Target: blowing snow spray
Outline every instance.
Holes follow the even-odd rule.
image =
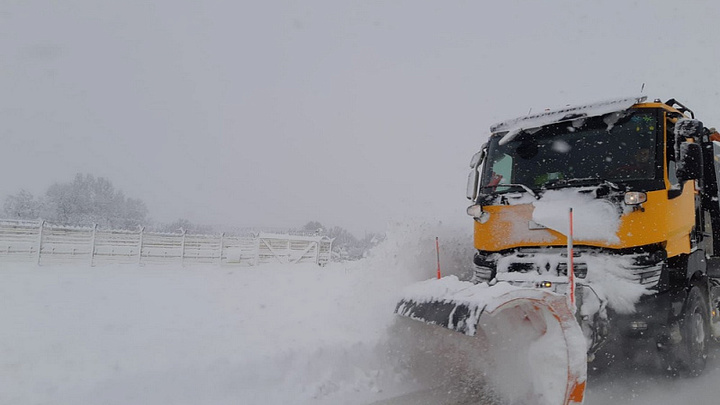
[[[462,281],[452,274],[442,278],[439,251],[439,237],[436,237],[437,279],[425,280],[405,288],[394,312],[401,316],[445,328],[475,339],[454,341],[452,337],[443,334],[442,343],[460,351],[451,360],[451,369],[471,376],[475,373],[473,357],[477,351],[477,342],[488,349],[487,354],[492,365],[491,382],[497,386],[498,393],[512,403],[530,403],[536,405],[578,405],[583,403],[587,377],[587,349],[585,337],[575,315],[573,237],[573,213],[570,209],[567,237],[568,288],[557,292],[548,288],[530,288],[513,285],[507,282],[481,283]],[[558,284],[566,284],[560,277]]]

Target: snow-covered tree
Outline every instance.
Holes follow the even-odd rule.
[[[102,177],[95,177],[91,175],[77,174],[73,182],[63,183],[56,183],[49,187],[45,195],[43,217],[49,221],[66,224],[88,226],[94,224],[109,228],[131,229],[146,222],[147,209],[144,203],[138,199],[126,198],[123,192],[115,189],[110,181]]]
[[[316,221],[311,221],[307,223],[300,229],[304,232],[311,234],[320,234],[324,231],[324,227],[323,226],[320,222]]]
[[[3,206],[4,212],[4,217],[10,219],[23,219],[32,220],[40,218],[42,207],[42,201],[36,198],[29,192],[23,189],[21,189],[18,193],[19,194],[7,196]]]

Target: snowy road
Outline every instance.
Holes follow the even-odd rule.
[[[720,399],[720,387],[717,383],[720,379],[720,349],[716,345],[710,353],[707,371],[701,376],[694,379],[686,379],[666,377],[644,370],[615,370],[611,373],[590,378],[586,395],[585,405],[625,404],[630,405],[655,405],[688,403],[700,405],[716,405]],[[371,405],[505,405],[481,389],[469,390],[458,387],[440,387],[432,389],[419,391],[375,402]]]
[[[478,384],[433,389],[421,372],[398,360],[397,352],[415,348],[414,342],[392,341],[393,331],[398,325],[392,311],[401,287],[425,277],[423,268],[432,273],[434,235],[442,230],[413,227],[392,236],[367,259],[320,268],[314,265],[241,267],[115,266],[104,267],[72,266],[42,267],[24,264],[0,264],[0,394],[1,404],[33,404],[74,405],[79,403],[126,404],[315,404],[494,404],[486,390],[468,390]],[[692,404],[716,404],[720,395],[720,350],[713,349],[707,372],[695,380],[675,380],[643,373],[614,373],[591,380],[585,404],[596,405],[615,403],[645,405],[674,404],[692,398]],[[448,271],[465,266],[466,247],[443,251],[444,265]],[[424,370],[439,366],[425,362]]]
[[[639,405],[650,405],[686,403],[707,405],[716,404],[720,401],[720,385],[716,382],[720,381],[720,349],[716,343],[710,350],[706,371],[700,377],[687,379],[669,377],[645,370],[614,370],[590,380],[585,403],[589,405],[598,405],[616,403]]]
[[[467,392],[468,390],[449,387],[440,387],[427,390],[422,390],[397,397],[375,402],[370,405],[500,405],[497,401],[492,398],[488,398],[480,391]]]
[[[289,404],[364,404],[419,389],[386,359],[386,329],[395,319],[392,313],[399,287],[425,277],[417,274],[423,263],[434,263],[434,237],[428,236],[427,247],[419,247],[417,233],[435,235],[437,230],[401,226],[372,257],[356,263],[334,264],[321,268],[315,265],[266,265],[254,267],[116,265],[104,267],[64,266],[0,263],[0,400],[2,404],[69,404],[88,403],[117,404]],[[451,252],[447,252],[446,266],[453,267]]]

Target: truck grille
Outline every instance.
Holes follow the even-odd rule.
[[[598,265],[597,258],[607,257],[617,258],[613,262],[616,267],[623,271],[615,272],[616,275],[649,288],[655,285],[659,282],[666,261],[664,256],[656,252],[625,255],[615,255],[595,250],[578,250],[574,252],[574,272],[577,279],[586,279],[589,267],[601,266],[596,271],[604,271],[602,267],[606,265],[601,260]],[[497,263],[497,271],[505,274],[502,279],[513,279],[512,274],[518,274],[518,280],[527,280],[531,273],[537,274],[539,280],[546,276],[566,277],[568,268],[567,253],[562,249],[548,248],[550,249],[526,250],[518,251],[500,258]],[[494,276],[492,268],[485,263],[475,262],[475,277],[485,280],[490,276]]]
[[[629,272],[630,279],[640,284],[647,286],[652,286],[658,283],[662,272],[663,267],[663,263],[659,263],[652,266],[641,267],[637,266],[627,267],[626,268]]]

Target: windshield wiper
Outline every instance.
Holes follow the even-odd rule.
[[[557,179],[546,182],[543,186],[545,188],[559,188],[571,186],[585,186],[600,185],[604,184],[616,190],[622,189],[617,184],[604,179],[598,178],[581,178],[579,179]]]
[[[538,195],[529,187],[523,184],[517,183],[504,183],[502,184],[498,184],[499,188],[500,186],[515,187],[519,187],[534,197],[536,200],[539,199]]]
[[[523,189],[528,193],[534,197],[536,199],[540,199],[537,195],[532,189],[527,186],[523,184],[517,183],[507,183],[501,185],[506,186],[512,186],[519,187]]]
[[[493,186],[484,186],[481,188],[485,190],[488,189],[492,189],[493,191],[486,195],[489,196],[499,193],[495,192],[497,187],[517,187],[521,188],[526,192],[532,196],[537,200],[539,197],[531,188],[523,184],[517,183],[503,183]]]

